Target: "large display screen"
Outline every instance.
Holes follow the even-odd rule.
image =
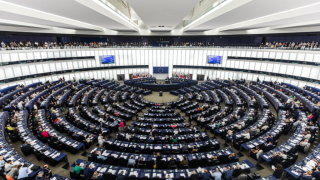
[[[221,62],[222,56],[210,55],[208,55],[208,63],[211,64],[220,64]]]
[[[104,64],[114,64],[114,55],[102,55],[101,58],[101,63]]]

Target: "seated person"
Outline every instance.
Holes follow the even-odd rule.
[[[257,154],[260,150],[260,147],[258,146],[254,149],[249,150],[250,154],[251,157],[255,159],[257,159]]]
[[[272,142],[273,144],[273,137],[270,135],[268,135],[267,139],[267,143]]]
[[[136,163],[134,159],[134,155],[133,157],[132,155],[128,161],[128,165],[136,166],[135,165]]]
[[[280,158],[279,154],[275,152],[273,152],[273,155],[271,157],[271,165],[277,166],[275,165],[280,164],[281,159]]]
[[[183,156],[183,159],[180,163],[181,168],[182,167],[189,164],[189,163],[186,156]]]
[[[74,172],[76,175],[80,174],[81,170],[83,170],[83,165],[79,165],[81,164],[77,162],[75,162]]]
[[[104,161],[108,158],[104,156],[101,154],[101,151],[98,151],[97,154],[98,154],[97,159],[102,159]]]
[[[29,142],[30,141],[26,141],[22,146],[22,148],[27,149],[29,149],[31,146]]]
[[[236,159],[236,157],[235,153],[231,153],[233,154],[229,155],[228,159],[229,157],[229,161],[230,159],[231,161]]]
[[[138,165],[140,165],[140,168],[144,169],[144,167],[145,169],[147,165],[145,161],[144,157],[142,157],[138,159]]]
[[[194,153],[194,152],[198,152],[197,146],[194,146],[191,152]]]
[[[58,141],[57,135],[55,133],[54,136],[51,137],[51,142],[53,142],[53,143],[57,141]]]
[[[6,127],[9,132],[13,132],[14,130],[14,128],[9,125],[11,124],[8,124],[7,127]]]
[[[47,131],[45,129],[41,134],[41,135],[44,139],[48,139],[49,137],[49,135]]]
[[[304,152],[304,147],[308,144],[308,140],[306,138],[303,142],[302,140],[297,147],[297,149],[303,152]]]

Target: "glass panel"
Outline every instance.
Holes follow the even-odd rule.
[[[296,60],[300,61],[304,61],[305,59],[305,54],[303,53],[298,53]]]
[[[39,73],[43,73],[43,69],[42,64],[37,64],[36,66],[38,74]]]
[[[284,74],[286,74],[287,65],[281,65],[280,68],[279,73]]]
[[[274,64],[273,71],[274,73],[278,73],[280,68],[280,64]]]
[[[239,65],[240,67],[240,62],[238,61],[234,61],[234,68],[240,68]]]
[[[65,51],[60,51],[60,56],[63,58],[67,57],[66,56]]]
[[[21,66],[22,72],[22,73],[24,76],[29,75],[30,75],[29,70],[29,66],[25,65],[27,66]]]
[[[13,78],[14,76],[12,68],[11,67],[9,68],[5,68],[5,73],[7,80],[9,78]]]
[[[286,74],[291,75],[293,75],[294,67],[295,66],[288,65],[287,69]]]
[[[19,60],[27,60],[27,56],[26,53],[19,53]]]
[[[34,52],[34,58],[37,59],[42,59],[41,56],[40,52]]]
[[[277,52],[276,55],[276,59],[283,59],[282,56],[282,52]]]
[[[299,76],[301,75],[302,67],[301,66],[295,66],[294,70],[294,74],[292,75]]]
[[[255,62],[250,62],[250,67],[249,65],[250,70],[255,70]]]
[[[77,68],[82,69],[83,68],[83,64],[82,61],[78,61],[78,63],[79,67]]]
[[[318,79],[319,73],[319,69],[317,68],[312,68],[310,73],[309,78],[316,79]]]
[[[63,70],[68,70],[67,62],[63,62],[61,63],[62,65]]]
[[[48,51],[47,54],[48,58],[54,58],[53,52],[52,51]]]
[[[29,65],[30,74],[37,74],[36,66],[34,65]]]
[[[303,67],[302,73],[301,76],[304,77],[309,77],[310,72],[310,68],[308,67]]]
[[[315,55],[311,54],[306,54],[305,57],[304,61],[312,62],[313,60],[313,56]]]
[[[71,56],[73,57],[77,57],[77,52],[75,51],[71,51]]]
[[[297,60],[297,53],[290,53],[290,57],[289,60]]]
[[[35,58],[34,59],[34,54],[32,53],[27,53],[27,56],[28,60],[34,60]]]
[[[72,57],[71,52],[69,51],[65,51],[66,53],[66,57]]]
[[[258,52],[257,55],[258,58],[262,58],[263,56],[263,52]]]
[[[283,53],[282,59],[287,60],[289,59],[289,53]]]
[[[83,68],[87,68],[87,61],[85,60],[82,61],[83,67]]]
[[[12,57],[8,59],[10,60],[4,61],[5,62],[10,61],[11,58],[11,61],[19,61],[19,57],[17,53],[13,53],[9,55]]]
[[[50,63],[49,66],[50,66],[50,70],[53,72],[54,71],[56,71],[55,63]]]
[[[269,72],[273,72],[273,64],[268,64],[267,67],[267,71]]]
[[[61,63],[56,63],[56,71],[61,71],[62,70]]]
[[[262,63],[256,62],[255,66],[255,70],[260,70],[261,64]]]
[[[124,50],[123,53],[124,65],[130,65],[128,61],[128,51],[126,50]],[[129,49],[129,51],[130,51],[130,50]]]
[[[269,58],[273,58],[274,59],[276,57],[276,53],[274,52],[270,52],[269,54]]]
[[[246,61],[245,60],[243,69],[249,69],[249,63],[250,62]]]
[[[60,54],[59,51],[55,51],[54,54],[55,59],[56,58],[60,58]]]
[[[13,68],[13,69],[15,77],[23,76],[22,75],[21,68],[16,66],[14,67]]]
[[[47,52],[40,52],[41,54],[41,58],[43,59],[47,59],[48,57]]]
[[[313,62],[317,62],[320,63],[320,54],[315,54],[314,57]]]
[[[71,69],[73,69],[73,63],[71,62],[66,63],[68,64],[68,68]]]
[[[2,62],[9,62],[10,61],[10,57],[9,54],[2,54]]]
[[[50,72],[49,64],[43,64],[42,63],[44,72]]]
[[[246,55],[246,51],[241,51],[241,57],[245,57]]]
[[[269,58],[269,52],[263,52],[263,58]]]

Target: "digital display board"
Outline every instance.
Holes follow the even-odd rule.
[[[222,56],[210,55],[208,55],[208,64],[220,64],[221,62]]]
[[[104,64],[114,64],[114,55],[102,55],[101,58],[101,63]]]

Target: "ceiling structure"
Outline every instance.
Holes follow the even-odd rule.
[[[98,35],[130,35],[137,36],[141,35],[145,36],[196,35],[231,35],[289,33],[316,32],[320,32],[320,20],[318,20],[320,13],[320,0],[314,0],[303,1],[299,0],[256,0],[53,0],[0,0],[0,31],[21,32],[67,34]]]

